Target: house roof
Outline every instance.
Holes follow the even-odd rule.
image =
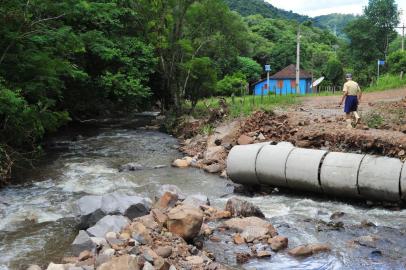
[[[296,77],[296,66],[292,64],[270,77],[272,79],[295,79]],[[305,79],[312,78],[312,76],[310,72],[300,69],[300,79]]]
[[[296,77],[296,66],[292,64],[281,70],[269,78],[275,80],[286,79],[295,79]],[[300,79],[312,79],[312,76],[310,72],[300,69]],[[251,84],[254,86],[258,84],[267,80],[266,78]]]

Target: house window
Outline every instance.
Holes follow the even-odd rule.
[[[282,80],[278,80],[277,83],[277,87],[280,89],[282,89],[284,85],[284,81]]]
[[[295,80],[291,80],[290,83],[291,88],[296,88],[296,81]]]

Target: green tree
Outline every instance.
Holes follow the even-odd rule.
[[[373,26],[376,30],[375,35],[377,48],[381,54],[385,56],[387,55],[390,42],[395,39],[397,35],[395,29],[399,22],[399,14],[398,7],[394,0],[370,0],[364,11],[365,16],[367,19]]]
[[[180,114],[182,103],[188,87],[190,70],[185,69],[185,64],[197,57],[209,57],[213,61],[220,77],[232,71],[237,61],[237,56],[249,50],[245,34],[247,30],[240,16],[230,11],[228,7],[220,0],[173,0],[169,1],[159,0],[152,1],[141,0],[138,5],[138,13],[142,15],[142,24],[149,41],[154,45],[159,61],[157,68],[159,84],[156,94],[163,102],[166,108],[172,107]]]
[[[325,74],[327,79],[335,86],[339,85],[342,81],[344,76],[344,72],[342,64],[336,57],[333,57],[329,59],[326,66]]]
[[[390,54],[388,58],[388,65],[391,73],[397,74],[402,73],[400,72],[406,73],[406,52],[404,51],[400,51],[400,50]]]
[[[206,57],[199,57],[191,60],[184,65],[185,70],[188,72],[188,81],[185,94],[187,98],[191,101],[192,105],[192,109],[194,109],[199,99],[213,95],[217,81],[217,75],[216,70],[213,62],[210,58]]]
[[[241,93],[245,88],[247,84],[247,81],[245,77],[242,73],[237,73],[230,75],[226,75],[222,80],[218,81],[216,88],[216,93],[221,96],[231,96],[232,94],[236,95],[240,95]]]
[[[261,73],[262,75],[263,70],[262,66],[252,59],[247,57],[238,57],[238,64],[236,70],[238,72],[243,73],[246,78],[249,82],[254,82],[260,79]]]

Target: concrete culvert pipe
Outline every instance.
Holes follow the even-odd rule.
[[[402,169],[400,182],[401,198],[402,200],[406,201],[406,161],[403,165],[403,169]]]
[[[261,184],[279,187],[288,187],[286,179],[286,162],[290,153],[295,149],[293,145],[285,144],[279,145],[270,145],[263,147],[258,155],[256,165],[256,169],[258,180]]]
[[[372,200],[397,202],[401,200],[406,201],[406,164],[395,158],[381,157],[358,154],[329,152],[322,150],[296,148],[292,145],[286,144],[270,145],[270,143],[241,146],[235,146],[229,154],[227,162],[227,172],[233,182],[245,185],[267,185],[277,187],[288,187],[293,189],[331,194],[335,196],[351,198],[363,198]]]
[[[295,148],[290,154],[287,160],[286,165],[286,177],[288,185],[291,188],[302,190],[317,192],[321,192],[322,190],[319,181],[319,172],[321,164],[327,152],[323,150],[317,150],[309,149]]]
[[[400,201],[400,184],[401,172],[403,164],[399,159],[384,157],[379,157],[367,155],[363,160],[360,167],[358,179],[358,184],[361,196],[372,199],[391,201]]]
[[[331,194],[343,197],[354,198],[358,198],[360,197],[358,189],[358,174],[361,163],[365,155],[346,153],[339,153],[333,152],[327,154],[323,161],[320,174],[320,180],[323,191],[328,194]]]
[[[263,144],[243,145],[234,146],[231,150],[228,156],[227,161],[227,175],[231,178],[233,182],[245,185],[258,185],[259,183],[256,174],[256,160],[259,153],[262,148],[271,143],[261,143]]]

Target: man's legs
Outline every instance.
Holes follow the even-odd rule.
[[[355,111],[353,112],[355,119],[355,127],[359,122],[361,117],[359,115],[357,111]]]
[[[346,113],[346,120],[347,126],[345,126],[349,129],[353,128],[352,127],[352,122],[351,115],[350,113]]]

